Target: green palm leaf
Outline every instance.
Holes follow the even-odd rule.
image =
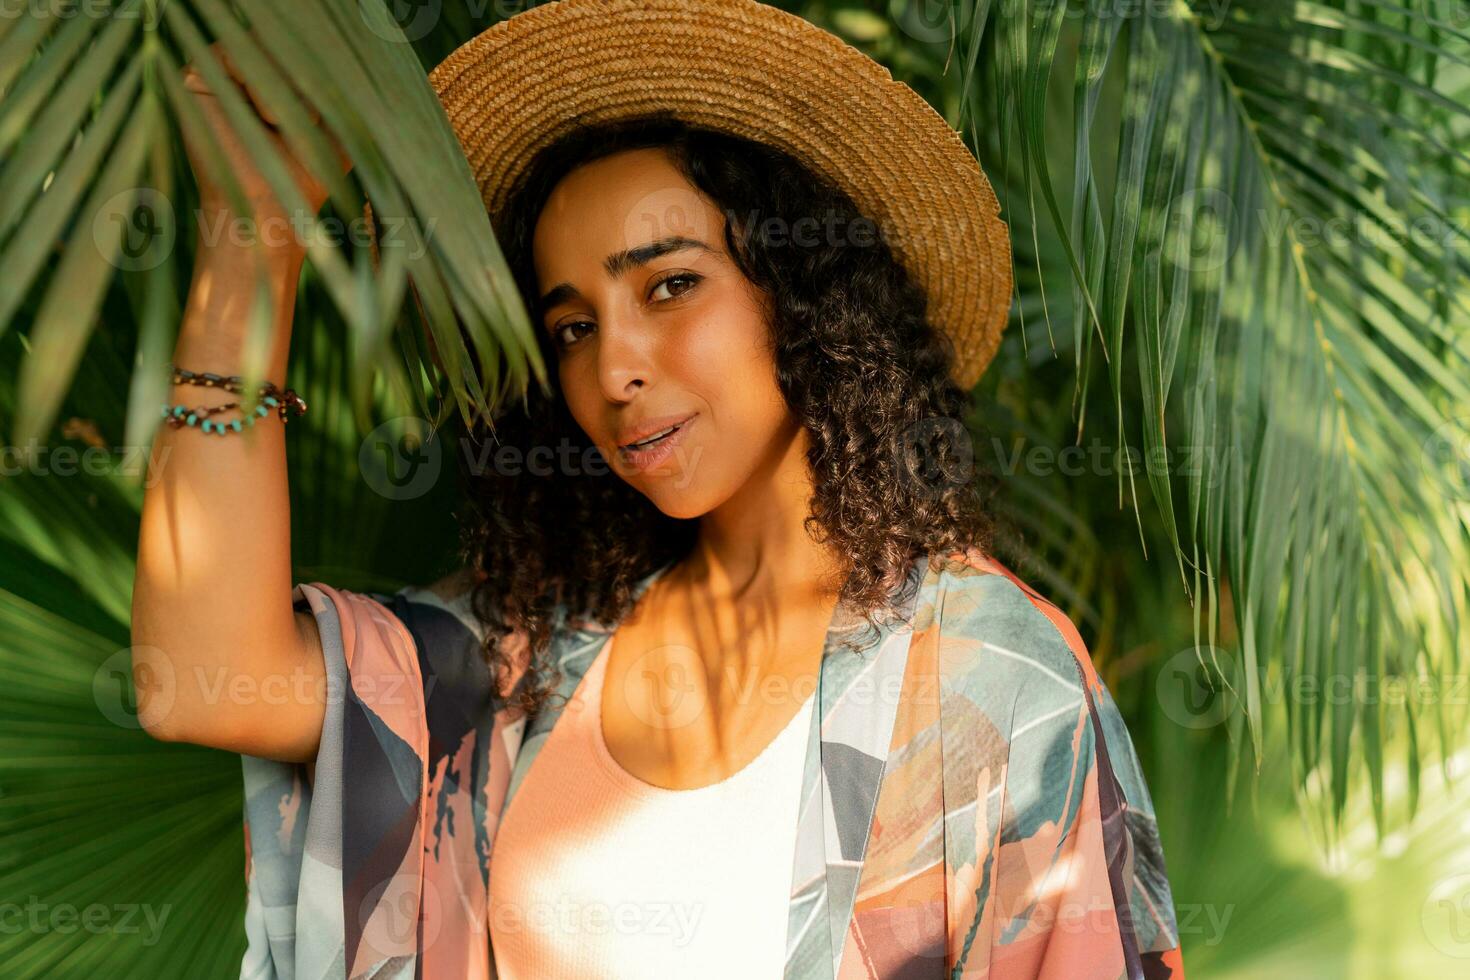
[[[1053,310],[1070,309],[1072,353],[1084,384],[1100,348],[1114,406],[1109,435],[1138,447],[1154,508],[1187,592],[1198,600],[1197,642],[1216,645],[1217,592],[1227,585],[1235,603],[1240,668],[1231,678],[1258,766],[1270,716],[1265,701],[1297,686],[1349,692],[1342,698],[1287,699],[1284,737],[1295,747],[1294,770],[1331,786],[1325,805],[1340,819],[1355,767],[1365,763],[1377,815],[1382,819],[1382,744],[1417,712],[1438,734],[1435,751],[1453,752],[1465,718],[1463,705],[1386,703],[1372,696],[1388,677],[1424,676],[1445,689],[1462,670],[1458,636],[1470,590],[1465,454],[1470,424],[1470,238],[1470,162],[1464,155],[1470,112],[1458,97],[1470,79],[1470,36],[1433,17],[1433,5],[1234,3],[1218,21],[1207,4],[1126,5],[1091,3],[1079,25],[1075,7],[1004,1],[968,7],[968,24],[989,23],[978,67],[955,84],[992,96],[965,102],[961,120],[984,161],[1007,161],[1004,203],[1016,240],[1050,238],[1059,245],[1035,277],[1051,347]],[[1134,472],[1118,472],[1118,495],[1141,508]],[[1073,422],[1080,443],[1087,418],[1085,396]],[[1063,270],[1070,271],[1071,297],[1055,298]],[[1183,457],[1203,463],[1181,472]]]
[[[427,324],[444,359],[449,393],[465,420],[536,378],[546,385],[545,369],[465,160],[413,50],[381,4],[338,1],[303,6],[257,0],[231,6],[218,0],[128,0],[78,9],[33,4],[6,22],[0,83],[0,171],[7,191],[0,203],[0,258],[9,278],[0,305],[0,333],[10,327],[26,299],[40,294],[42,306],[27,335],[37,353],[20,364],[24,396],[12,425],[13,441],[21,445],[49,430],[118,268],[138,273],[179,262],[192,236],[186,194],[159,202],[158,186],[184,165],[168,133],[182,128],[217,155],[212,138],[179,86],[179,64],[192,61],[217,94],[232,126],[288,211],[305,214],[304,201],[258,119],[228,80],[208,44],[216,41],[276,118],[287,142],[314,171],[330,178],[333,207],[349,220],[362,214],[361,185],[374,205],[376,228],[407,230],[382,239],[385,260],[376,270],[366,247],[348,254],[319,234],[307,234],[308,253],[340,314],[352,325],[355,360],[353,407],[359,428],[368,429],[369,378],[381,367],[403,383],[424,373],[425,364],[392,365],[394,328],[415,329],[399,316],[410,275],[427,296]],[[151,433],[168,381],[155,366],[130,397],[129,437],[144,441]],[[242,373],[258,378],[270,319],[268,301],[255,319],[254,358]],[[337,137],[354,162],[352,181],[340,178],[323,128]],[[179,279],[171,270],[139,288],[159,294]],[[133,252],[166,232],[167,239],[145,263]],[[156,154],[145,174],[142,153],[146,147]],[[251,213],[234,188],[239,214]],[[59,247],[63,259],[52,268],[47,262]],[[313,124],[307,108],[319,113],[323,126]]]
[[[1465,858],[1457,809],[1442,784],[1465,740],[1463,629],[1470,585],[1468,468],[1470,287],[1470,35],[1454,4],[1430,2],[1044,3],[998,0],[792,2],[781,3],[867,48],[964,132],[1000,190],[1017,260],[1016,319],[977,396],[977,455],[1003,471],[1010,562],[1076,618],[1139,743],[1163,829],[1188,961],[1221,975],[1412,976],[1451,972],[1459,962],[1412,920]],[[42,925],[0,935],[7,976],[226,976],[238,973],[243,902],[238,759],[223,753],[149,740],[129,717],[126,640],[145,455],[171,352],[193,252],[193,187],[178,137],[205,132],[178,76],[187,61],[220,82],[205,45],[218,41],[272,110],[293,150],[312,161],[330,158],[312,109],[354,159],[352,176],[333,185],[328,213],[350,220],[369,199],[380,227],[398,219],[410,232],[375,271],[365,250],[313,243],[298,306],[287,382],[313,405],[288,441],[295,579],[366,590],[434,580],[452,563],[457,496],[444,439],[421,456],[439,475],[403,500],[375,449],[397,429],[368,430],[374,418],[462,416],[545,375],[468,170],[423,72],[485,25],[484,7],[447,5],[410,39],[375,1],[133,0],[88,20],[61,4],[0,18],[0,404],[15,443],[45,452],[7,459],[0,494],[0,900],[110,909],[100,931]],[[1204,730],[1184,725],[1168,689],[1200,657],[1215,664],[1226,712]],[[285,200],[293,194],[267,135],[239,100],[224,99],[242,139]],[[175,240],[156,263],[147,224],[165,201],[176,215]],[[67,470],[58,450],[111,447],[101,470]],[[1229,941],[1215,945],[1200,916],[1235,903]],[[1416,678],[1435,697],[1383,698],[1393,678]],[[1378,928],[1367,909],[1384,894],[1409,912]],[[435,339],[446,377],[428,369],[424,330]],[[427,318],[402,310],[411,281]],[[150,944],[144,907],[165,918]],[[1252,801],[1227,818],[1238,790]]]
[[[244,847],[239,756],[155,740],[140,729],[132,683],[128,627],[146,460],[120,449],[133,338],[121,331],[97,337],[80,364],[76,386],[61,406],[62,431],[73,434],[26,467],[12,466],[0,483],[0,835],[0,899],[7,911],[0,949],[7,977],[157,976],[237,976],[244,947]],[[348,326],[331,309],[325,284],[309,273],[303,283],[293,348],[287,382],[311,402],[312,412],[293,423],[287,447],[292,503],[293,581],[324,581],[342,588],[394,590],[407,583],[434,581],[453,567],[457,494],[446,438],[440,437],[431,480],[406,495],[393,492],[392,473],[373,466],[372,450],[389,433],[358,434],[349,397]],[[386,383],[373,389],[373,414],[390,419],[413,411]],[[0,339],[5,364],[18,361],[25,337],[14,332]],[[14,415],[17,385],[0,379],[0,416]],[[126,324],[127,302],[115,295],[103,314]]]

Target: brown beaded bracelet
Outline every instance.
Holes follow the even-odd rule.
[[[171,406],[163,405],[163,418],[172,428],[192,427],[203,419],[199,427],[202,432],[224,434],[241,431],[266,415],[273,406],[284,424],[290,411],[299,416],[305,414],[307,407],[305,401],[290,387],[282,392],[269,380],[259,386],[260,402],[252,413],[231,422],[213,421],[208,417],[233,408],[239,408],[240,402],[230,402],[215,406],[202,406],[191,409],[182,403]],[[221,388],[238,394],[243,393],[243,379],[239,376],[223,376],[207,372],[197,373],[173,367],[173,383]]]

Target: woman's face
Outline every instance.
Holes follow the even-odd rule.
[[[579,167],[556,185],[536,225],[532,250],[543,314],[537,326],[547,332],[556,351],[560,384],[572,415],[616,472],[672,518],[697,518],[723,504],[760,474],[772,472],[799,431],[777,387],[764,296],[738,269],[723,246],[724,219],[719,209],[689,184],[660,149],[626,150]],[[677,432],[630,454],[623,445],[677,422]]]

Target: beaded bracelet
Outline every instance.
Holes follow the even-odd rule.
[[[259,386],[260,402],[252,412],[239,419],[228,422],[212,420],[208,417],[233,408],[239,408],[240,402],[230,402],[215,406],[201,406],[191,409],[182,403],[170,406],[165,404],[162,409],[162,417],[172,428],[192,427],[202,420],[199,428],[201,432],[222,434],[242,432],[244,428],[252,426],[274,407],[284,425],[288,417],[288,410],[299,416],[305,414],[308,406],[290,387],[282,393],[273,383],[266,381]],[[239,376],[222,376],[211,373],[197,373],[173,367],[173,384],[189,384],[221,388],[238,394],[243,392],[243,379]]]

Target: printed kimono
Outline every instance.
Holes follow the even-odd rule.
[[[976,978],[1068,980],[1183,977],[1175,915],[1150,797],[1129,734],[1075,627],[1064,614],[991,558],[974,549],[938,572],[921,557],[909,570],[918,586],[898,620],[876,632],[859,619],[834,616],[820,673],[804,772],[789,904],[785,980]],[[413,586],[387,596],[302,583],[292,597],[318,619],[328,674],[328,702],[318,757],[310,767],[243,756],[247,858],[246,951],[241,978],[494,978],[496,974],[487,920],[488,875],[496,828],[566,703],[612,633],[598,624],[567,625],[550,649],[562,669],[561,697],[530,719],[495,698],[467,596],[450,601]],[[845,636],[870,638],[856,651],[836,642]]]

